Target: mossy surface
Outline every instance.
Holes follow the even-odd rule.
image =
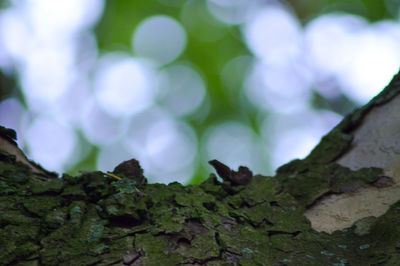
[[[218,182],[214,175],[198,186],[183,186],[177,183],[137,185],[133,179],[117,181],[98,172],[89,172],[76,177],[66,176],[60,179],[54,179],[32,173],[25,167],[16,162],[11,155],[0,162],[0,181],[2,185],[0,200],[0,247],[0,260],[3,264],[34,265],[120,265],[124,264],[139,265],[177,265],[181,264],[210,265],[362,265],[366,263],[388,263],[399,259],[400,227],[396,225],[400,212],[400,203],[393,206],[384,216],[359,222],[352,228],[329,235],[312,230],[309,222],[303,215],[304,207],[327,190],[336,191],[345,190],[355,182],[373,182],[380,169],[359,170],[363,173],[353,172],[335,165],[310,169],[304,166],[304,162],[295,162],[281,169],[280,178],[257,176],[246,186],[231,187],[227,184]],[[289,176],[282,178],[293,167],[297,170],[296,179],[304,183],[300,188],[319,192],[306,195],[293,193],[295,188]],[[332,177],[315,183],[305,181],[308,177],[318,181],[318,175]]]
[[[323,196],[334,193],[352,192],[355,191],[361,187],[375,182],[379,179],[384,170],[375,167],[367,168],[363,168],[357,171],[353,171],[346,167],[341,166],[337,164],[320,164],[306,160],[296,160],[279,168],[276,178],[280,181],[286,191],[290,193],[297,201],[301,206],[308,207],[310,206]]]
[[[303,214],[306,208],[323,196],[332,193],[348,192],[376,181],[381,173],[381,169],[369,168],[356,171],[334,164],[335,160],[349,148],[352,138],[349,134],[350,130],[358,125],[366,113],[374,106],[388,101],[400,92],[397,76],[384,92],[368,104],[343,120],[333,131],[323,138],[321,142],[305,160],[296,160],[279,168],[276,177],[255,176],[247,186],[230,186],[229,182],[220,183],[213,174],[200,185],[183,186],[177,183],[165,184],[144,184],[140,167],[123,173],[130,173],[118,181],[99,172],[87,172],[77,176],[64,175],[60,180],[51,175],[32,173],[28,167],[16,161],[14,156],[0,150],[0,262],[5,265],[218,265],[397,265],[400,260],[400,202],[394,203],[385,214],[378,218],[369,217],[356,222],[353,227],[330,234],[314,231]],[[8,137],[11,132],[3,130]]]

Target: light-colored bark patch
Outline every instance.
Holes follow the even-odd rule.
[[[338,195],[329,195],[316,204],[305,213],[306,217],[310,220],[314,229],[318,231],[324,231],[330,233],[336,230],[339,230],[350,227],[358,220],[366,217],[373,216],[378,217],[386,212],[390,206],[399,200],[400,185],[397,183],[396,185],[385,188],[376,188],[372,186],[360,189],[359,191],[350,193],[345,193]]]
[[[350,150],[336,161],[341,165],[348,167],[353,170],[370,167],[378,167],[384,169],[384,174],[392,178],[394,183],[387,187],[381,187],[369,186],[362,188],[355,192],[345,193],[338,195],[330,195],[322,199],[308,210],[305,214],[307,218],[311,221],[313,228],[318,231],[322,231],[331,232],[352,226],[354,222],[364,217],[373,216],[377,217],[385,213],[392,204],[400,200],[400,96],[382,106],[373,108],[367,115],[360,126],[351,133],[354,137]]]
[[[23,152],[15,145],[11,143],[6,139],[0,136],[0,150],[3,150],[11,154],[16,156],[16,160],[28,166],[33,172],[38,173],[43,173],[45,172],[39,169],[39,168],[35,166],[31,163],[29,161]]]

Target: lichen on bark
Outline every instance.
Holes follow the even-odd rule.
[[[228,265],[232,264],[251,265],[316,265],[332,263],[340,264],[362,262],[377,262],[390,258],[375,253],[378,247],[387,254],[396,250],[400,227],[396,231],[384,221],[392,222],[400,210],[399,203],[383,217],[370,224],[370,235],[357,236],[353,229],[338,231],[331,235],[314,231],[303,214],[304,208],[287,192],[276,178],[257,176],[246,186],[233,187],[219,183],[214,175],[198,186],[183,186],[177,183],[165,184],[150,184],[138,187],[146,196],[140,196],[135,191],[112,185],[119,182],[106,177],[100,172],[86,173],[76,177],[65,176],[61,179],[53,179],[40,183],[41,187],[37,190],[37,178],[42,179],[14,160],[12,156],[3,153],[0,165],[0,177],[3,185],[0,198],[0,207],[3,214],[0,218],[0,241],[1,245],[0,260],[6,264],[57,265],[103,265],[127,263],[133,265],[177,265],[181,264],[214,265]],[[390,228],[392,242],[373,240],[378,236],[381,240]],[[376,227],[386,229],[381,232]]]
[[[82,173],[76,176],[63,175],[60,179],[46,171],[36,171],[7,150],[0,150],[0,260],[2,264],[13,265],[221,265],[365,265],[377,264],[394,265],[400,260],[400,226],[398,222],[400,215],[400,201],[394,202],[386,212],[378,217],[364,217],[346,228],[328,233],[315,230],[305,213],[328,197],[356,193],[364,187],[382,189],[382,183],[392,186],[382,169],[377,167],[365,167],[356,171],[340,164],[336,161],[352,147],[354,136],[353,129],[361,125],[364,117],[376,106],[385,104],[398,95],[400,89],[399,78],[395,77],[391,84],[377,97],[368,104],[347,117],[327,135],[306,159],[293,161],[278,169],[276,177],[254,176],[249,184],[234,186],[228,181],[220,182],[213,173],[203,184],[184,186],[176,182],[168,184],[146,184],[140,165],[132,160],[129,165],[134,169],[119,168],[113,173],[121,175],[122,180],[116,180],[99,171]],[[2,139],[10,142],[13,137],[7,129]]]

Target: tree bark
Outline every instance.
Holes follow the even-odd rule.
[[[232,183],[234,175],[245,171],[220,171],[226,173],[223,184],[219,182],[213,173],[203,184],[184,186],[176,182],[169,184],[147,184],[139,164],[134,160],[123,163],[111,173],[87,172],[77,176],[64,175],[61,179],[27,159],[14,142],[16,132],[0,127],[0,263],[6,265],[229,265],[396,265],[400,260],[400,163],[400,75],[398,74],[384,90],[367,104],[344,118],[342,122],[323,138],[306,159],[293,161],[279,168],[275,177],[254,176],[249,183]]]

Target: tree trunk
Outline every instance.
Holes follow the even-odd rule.
[[[223,168],[224,182],[220,183],[213,173],[203,184],[184,186],[176,182],[169,184],[147,184],[137,161],[131,160],[118,166],[113,173],[87,172],[77,176],[64,175],[61,179],[27,159],[14,142],[16,132],[0,127],[0,263],[4,265],[176,265],[184,264],[207,265],[398,265],[400,257],[400,120],[400,80],[399,73],[386,88],[368,104],[349,115],[322,140],[306,159],[293,161],[279,168],[276,177],[254,176],[250,182],[234,183],[230,176],[252,173],[244,168],[236,172]]]

